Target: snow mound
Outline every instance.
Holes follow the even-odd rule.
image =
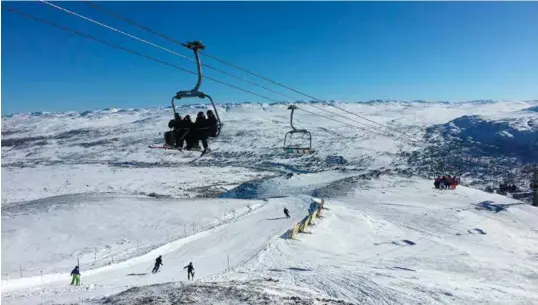
[[[272,282],[277,282],[279,281],[269,278],[264,280],[265,283],[260,281],[242,282],[231,281],[226,283],[213,283],[209,282],[205,283],[185,285],[176,283],[156,285],[148,287],[137,287],[129,289],[121,293],[92,302],[92,304],[140,305],[145,304],[179,305],[182,304],[197,304],[201,305],[210,304],[220,305],[235,304],[268,305],[272,304],[293,305],[331,305],[335,304],[348,305],[352,304],[341,300],[333,300],[329,298],[322,298],[307,294],[303,292],[299,295],[294,291],[287,291],[281,288],[278,289],[278,293],[269,289]]]
[[[533,106],[535,107],[531,107],[524,109],[524,111],[533,112],[538,112],[538,106]]]
[[[523,128],[517,125],[518,121],[514,120],[498,120],[494,121],[478,116],[475,115],[471,116],[463,116],[441,125],[431,127],[427,129],[428,136],[432,137],[436,132],[446,139],[454,140],[455,139],[462,141],[464,146],[466,142],[482,150],[482,155],[516,157],[529,162],[538,161],[538,154],[535,153],[538,149],[538,126],[532,126],[528,125]]]
[[[279,197],[296,196],[300,194],[316,196],[315,193],[317,189],[325,187],[329,184],[339,181],[352,176],[357,176],[364,173],[364,171],[343,171],[336,170],[332,171],[326,171],[321,173],[299,174],[295,174],[291,173],[285,176],[281,176],[273,178],[246,182],[220,195],[220,198],[255,199],[277,198]]]

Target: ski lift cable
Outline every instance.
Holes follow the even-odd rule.
[[[371,126],[353,119],[347,118],[348,117],[343,117],[343,118],[358,124],[365,126],[366,127],[360,127],[364,130],[384,136],[390,137],[394,137],[394,135],[392,134],[383,134],[376,131],[374,131],[370,128]],[[338,113],[327,110],[317,106],[308,104],[308,106],[336,115],[338,115]],[[401,135],[400,138],[394,138],[397,140],[401,140]],[[412,144],[416,144],[416,142],[411,142]]]
[[[141,53],[136,51],[98,38],[64,26],[55,23],[51,21],[40,18],[20,11],[9,7],[4,4],[3,6],[10,12],[21,16],[30,19],[40,22],[73,34],[95,41],[108,46],[114,48],[145,58],[190,74],[197,75],[197,72],[192,71],[187,69],[162,60]],[[270,98],[249,90],[225,82],[217,79],[205,76],[205,78],[220,84],[254,95],[271,101],[278,102],[277,100]]]
[[[106,45],[114,48],[119,49],[138,56],[160,63],[191,74],[197,75],[197,73],[162,60],[152,57],[124,47],[98,38],[81,32],[64,26],[59,25],[50,21],[33,16],[8,7],[6,7],[7,10],[17,14],[49,25],[71,33]],[[213,81],[230,87],[268,100],[279,102],[279,101],[239,87],[207,76],[206,78]],[[308,113],[341,123],[358,129],[372,132],[382,136],[387,136],[387,135],[372,131],[365,128],[361,127],[341,121],[300,108],[298,108]],[[331,113],[330,111],[324,110]]]
[[[90,1],[82,1],[86,4],[94,8],[140,28],[146,31],[179,45],[185,46],[184,44],[169,36],[158,32],[150,28],[112,11],[96,4]],[[213,59],[221,63],[232,67],[269,82],[287,89],[299,94],[320,102],[324,102],[320,99],[275,81],[226,61],[210,54],[204,51],[201,51],[205,56]],[[337,106],[330,104],[329,105],[340,110],[356,116],[365,120],[383,127],[410,138],[420,141],[420,139],[402,132],[398,130],[372,120]],[[254,83],[235,76],[234,77],[260,87],[288,98],[293,99],[292,97]],[[227,72],[222,72],[229,75]],[[211,66],[205,65],[203,65],[209,67]],[[188,58],[192,60],[194,59]]]
[[[361,127],[342,121],[333,119],[333,118],[320,114],[301,108],[298,108],[298,109],[313,115],[317,116],[333,121],[338,122],[345,125],[356,128],[360,130],[365,130],[379,135],[385,137],[388,135],[377,132],[369,130],[363,127]]]
[[[62,7],[48,2],[44,0],[38,0],[41,2],[62,11],[73,15],[111,30],[127,36],[134,39],[160,49],[178,56],[192,60],[191,58],[182,54],[176,52],[164,47],[158,45],[146,40],[130,34],[123,31],[100,22],[84,16],[70,10],[66,9]],[[329,113],[335,114],[336,113],[317,107],[316,108],[320,109]],[[224,71],[221,71],[226,74],[233,75]],[[268,98],[266,98],[277,102],[279,101]],[[360,128],[361,129],[368,131],[368,129],[364,128]],[[241,78],[234,76],[236,78],[242,80]],[[353,126],[357,128],[359,127],[353,125],[347,124]],[[278,93],[278,92],[268,89],[269,90]],[[218,72],[222,70],[217,69]],[[379,135],[386,136],[378,133]],[[284,95],[289,98],[291,97]],[[360,124],[362,123],[356,122]]]
[[[37,21],[76,35],[95,41],[113,48],[115,48],[147,59],[176,69],[190,74],[197,75],[197,73],[162,60],[155,58],[121,46],[95,37],[55,23],[17,10],[5,5],[2,5],[10,12],[32,20]],[[205,77],[208,79],[215,82],[250,94],[269,100],[276,102],[280,102],[252,91],[209,77]],[[314,115],[338,122],[356,128],[363,129],[363,128],[344,122],[332,119],[332,118],[299,108],[301,110]],[[497,167],[504,168],[509,168],[503,165]],[[379,134],[385,136],[387,135]]]
[[[39,1],[43,3],[65,12],[73,15],[111,30],[127,36],[131,38],[147,44],[178,56],[194,61],[194,59],[158,45],[130,34],[87,17],[54,4],[48,2],[44,0]],[[240,80],[250,83],[267,90],[284,96],[290,99],[291,97],[280,93],[252,82],[243,79],[225,71],[220,70],[207,65],[204,65]],[[228,85],[235,88],[275,102],[279,102],[277,100],[260,95],[245,89],[240,88],[208,77],[205,78],[215,81],[219,83]],[[403,135],[409,136],[405,134],[389,127],[387,127],[370,119],[364,118],[369,121],[390,129]],[[359,117],[363,118],[363,117],[354,113],[333,105],[329,105]],[[310,105],[311,106],[323,111],[333,114],[335,113],[322,108]],[[153,33],[154,31],[146,27],[136,24],[139,26],[149,30]],[[181,70],[188,71],[191,73],[195,73],[189,70],[181,68]],[[361,129],[372,132],[365,128],[361,128]],[[364,124],[354,120],[353,121],[360,124]],[[350,124],[346,124],[350,126],[359,127]],[[310,97],[318,100],[322,102],[321,100],[313,97]],[[96,7],[96,5],[92,3],[93,6]],[[186,45],[180,43],[184,47]],[[333,120],[341,123],[341,121]],[[179,43],[179,42],[174,40],[174,42]],[[138,56],[140,53],[136,52]],[[159,60],[157,61],[163,63],[163,62]],[[177,66],[173,65],[174,67],[178,68]],[[387,136],[386,134],[381,136]]]
[[[48,2],[44,0],[38,0],[41,2],[62,11],[73,15],[83,19],[87,21],[98,25],[136,40],[167,52],[191,61],[196,62],[196,60],[183,54],[179,53],[167,48],[161,46],[149,41],[123,31],[116,28],[103,23],[82,15],[75,12],[54,4]],[[228,72],[212,66],[205,64],[201,65],[208,68],[229,76],[233,78],[250,84],[290,99],[294,99],[287,95],[261,85],[251,81],[247,80]],[[181,45],[185,47],[184,43]]]
[[[97,4],[91,1],[81,1],[89,6],[93,8],[137,27],[157,36],[183,47],[185,47],[185,44],[169,36],[156,31],[150,28],[111,10]],[[223,71],[221,72],[241,80],[260,87],[280,95],[294,100],[295,98],[289,96],[282,93],[263,86],[256,83],[245,80],[230,73]],[[253,73],[234,65],[225,62],[209,54],[202,50],[199,51],[205,55],[205,56],[243,71],[248,73],[253,75]],[[218,69],[206,64],[202,64],[202,65],[214,70],[221,71]],[[254,74],[256,76],[260,78],[265,79],[264,78]],[[189,58],[187,59],[194,61],[194,59]]]

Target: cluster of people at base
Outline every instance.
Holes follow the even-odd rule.
[[[207,141],[208,137],[216,137],[218,130],[218,121],[212,110],[208,110],[205,115],[202,111],[197,114],[196,120],[193,123],[190,115],[186,115],[183,119],[179,114],[175,113],[175,118],[169,121],[168,126],[172,131],[165,132],[164,136],[166,145],[177,148],[183,148],[187,150],[194,149],[201,149],[199,144],[201,140],[205,153],[208,149]]]
[[[517,191],[518,189],[516,185],[514,184],[500,184],[499,187],[499,192],[504,193],[513,193]]]
[[[434,187],[437,189],[455,189],[456,187],[459,183],[459,179],[454,176],[454,177],[448,175],[444,176],[438,176],[434,181]]]

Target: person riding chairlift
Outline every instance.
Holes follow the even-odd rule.
[[[209,150],[207,141],[208,135],[209,125],[208,127],[208,122],[203,112],[198,112],[197,117],[193,127],[194,136],[196,140],[201,140],[203,147],[204,148],[203,153],[205,153]]]
[[[218,121],[212,110],[208,110],[207,113],[207,124],[209,128],[208,135],[210,137],[216,137],[218,128]]]

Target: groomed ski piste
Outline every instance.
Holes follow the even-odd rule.
[[[313,132],[315,155],[305,156],[286,154],[279,145],[286,130],[287,111],[283,105],[244,105],[222,107],[223,136],[209,145],[220,150],[188,166],[184,164],[197,154],[150,149],[146,145],[161,142],[171,109],[111,110],[81,113],[16,115],[2,120],[2,304],[538,304],[538,216],[535,208],[527,203],[465,185],[466,180],[476,182],[485,168],[468,168],[455,190],[438,190],[398,154],[402,147],[412,150],[403,140],[378,136],[314,117],[298,117],[298,122]],[[420,137],[445,124],[464,136],[477,130],[507,138],[503,143],[531,141],[538,133],[537,102],[504,102],[484,101],[465,103],[383,102],[344,104],[346,108],[393,127],[402,128]],[[323,198],[326,209],[307,231],[290,240],[289,231],[307,215],[310,204]],[[70,273],[79,258],[82,286],[70,286]],[[188,282],[185,267],[193,261],[196,280]],[[164,257],[160,272],[151,273],[156,256]],[[484,155],[486,161],[519,156]],[[283,208],[288,207],[292,218],[284,218]],[[456,125],[462,117],[474,124]],[[183,107],[183,111],[197,112],[200,108]],[[522,149],[521,160],[533,155]],[[447,133],[434,134],[448,141]],[[484,125],[501,130],[485,130]],[[501,131],[512,130],[509,136]]]

